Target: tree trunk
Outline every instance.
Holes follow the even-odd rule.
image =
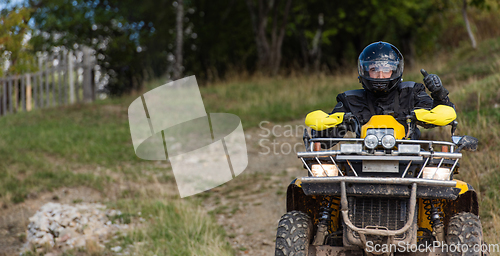
[[[324,20],[324,16],[321,12],[318,16],[318,25],[319,25],[315,36],[313,40],[311,52],[310,54],[313,61],[314,70],[316,73],[319,72],[320,67],[321,53],[321,41],[323,30]]]
[[[286,0],[283,11],[280,16],[280,0],[273,0],[267,1],[263,0],[259,0],[256,7],[253,0],[246,0],[250,14],[257,48],[258,60],[257,66],[258,70],[265,74],[270,74],[275,75],[278,73],[282,57],[281,50],[291,5],[291,0]],[[271,32],[270,34],[266,33],[268,17],[270,10],[273,14]]]
[[[409,33],[405,33],[407,34],[401,36],[402,40],[402,50],[404,58],[405,66],[406,67],[413,67],[415,59],[416,54],[415,47],[413,42],[415,41],[414,38],[413,34]]]
[[[470,25],[467,15],[466,8],[467,10],[467,0],[463,0],[462,14],[464,19],[468,34],[471,41],[472,46],[475,50],[477,46],[476,44],[476,40],[475,39],[472,31]]]
[[[179,0],[177,1],[178,5],[177,7],[176,26],[176,41],[175,62],[173,80],[176,80],[182,78],[183,68],[182,64],[183,60],[183,25],[184,11],[183,0]]]
[[[324,16],[321,12],[318,16],[318,28],[314,37],[310,45],[306,37],[305,38],[305,33],[303,29],[300,29],[298,37],[299,37],[304,64],[304,71],[306,74],[309,73],[309,69],[311,65],[314,69],[314,72],[319,72],[320,67],[321,53],[321,41],[323,30],[324,20]]]
[[[304,71],[307,75],[309,72],[309,47],[307,39],[305,36],[305,33],[303,29],[300,29],[298,33],[299,41],[300,43],[302,56],[303,58]]]

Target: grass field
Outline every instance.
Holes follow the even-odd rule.
[[[135,156],[131,142],[127,117],[127,107],[140,93],[117,99],[107,99],[88,105],[76,105],[55,109],[48,109],[13,115],[0,118],[0,203],[7,207],[24,201],[34,195],[62,187],[87,186],[106,193],[111,184],[129,181],[144,185],[152,183],[167,185],[175,184],[169,167],[157,162],[144,162]],[[406,70],[405,80],[421,81],[422,77],[418,71],[422,65],[429,73],[439,73],[458,111],[459,133],[478,137],[481,141],[478,153],[465,153],[459,178],[469,182],[475,187],[480,196],[481,217],[487,243],[500,243],[500,173],[497,168],[500,164],[500,54],[500,38],[481,42],[478,51],[462,48],[437,60],[430,61]],[[303,118],[308,112],[318,109],[330,111],[336,103],[335,97],[339,92],[360,87],[355,72],[333,76],[322,75],[269,78],[265,77],[235,78],[200,88],[207,112],[232,112],[240,117],[245,129],[255,127],[262,121],[281,122]],[[234,253],[225,241],[223,230],[216,226],[214,219],[197,206],[195,199],[179,200],[175,197],[165,199],[146,189],[128,189],[113,196],[118,199],[109,204],[133,215],[138,211],[147,212],[157,220],[115,243],[143,242],[148,245],[138,249],[142,255],[177,255],[196,254],[202,248],[211,252],[203,255],[230,255]],[[440,128],[424,133],[425,136],[448,140],[449,128]],[[167,229],[183,230],[186,236],[173,240]],[[148,83],[146,91],[163,83],[159,80]],[[196,237],[195,242],[187,241],[186,237]],[[178,215],[179,211],[189,213],[185,215]]]

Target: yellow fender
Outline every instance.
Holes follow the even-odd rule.
[[[294,184],[298,187],[301,187],[301,182],[302,184],[301,179],[295,179],[295,180]]]
[[[454,179],[457,183],[455,187],[461,189],[460,193],[459,193],[460,195],[465,193],[465,192],[469,191],[469,187],[468,183],[458,180]]]
[[[394,129],[394,134],[395,138],[399,140],[404,138],[405,136],[405,127],[398,122],[393,116],[387,115],[375,115],[370,118],[370,119],[366,124],[362,126],[361,131],[361,138],[365,138],[367,133],[367,130],[370,129],[391,128]]]
[[[337,126],[343,122],[344,114],[346,113],[340,112],[329,115],[323,111],[321,110],[317,110],[312,112],[307,115],[305,120],[305,124],[311,128],[317,131],[320,131]]]
[[[455,111],[452,107],[445,105],[439,105],[434,108],[430,110],[422,109],[418,109],[414,110],[417,120],[422,121],[422,122],[439,126],[443,126],[447,125],[456,119],[457,116]]]

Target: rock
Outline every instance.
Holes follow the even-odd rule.
[[[107,210],[105,206],[101,204],[84,204],[68,205],[50,202],[42,206],[30,219],[26,233],[26,251],[32,248],[50,248],[57,246],[62,252],[69,249],[85,247],[89,243],[102,247],[105,240],[108,236],[113,235],[120,230],[127,229],[128,225],[113,224],[108,218],[108,216],[121,215],[122,213],[116,210]]]
[[[41,219],[43,218],[39,219],[39,224],[34,227],[37,228],[42,231],[48,232],[49,230],[49,224],[47,219]]]
[[[262,243],[262,245],[274,245],[271,241],[267,240],[263,240]]]
[[[84,237],[81,237],[77,238],[73,245],[74,245],[75,248],[78,248],[85,247],[86,243],[86,239]]]
[[[108,229],[103,227],[104,228],[99,228],[95,230],[94,231],[94,235],[96,235],[100,238],[104,238],[108,235],[109,231]]]
[[[118,252],[122,250],[123,249],[119,246],[114,246],[116,247],[112,247],[111,250],[114,252]]]
[[[69,233],[64,234],[63,236],[56,238],[56,242],[57,244],[61,244],[67,241],[67,240],[71,238],[71,234]]]
[[[34,236],[34,237],[38,238],[42,238],[44,236],[46,236],[44,235],[48,233],[41,231],[39,231],[35,233]]]
[[[51,234],[45,233],[42,237],[35,239],[37,242],[37,247],[43,247],[40,245],[50,245],[48,246],[53,247],[54,245],[54,238]],[[39,245],[41,246],[38,246]]]

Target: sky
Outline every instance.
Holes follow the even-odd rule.
[[[0,0],[0,10],[2,10],[6,8],[9,8],[16,5],[19,5],[26,1],[27,0]],[[11,3],[8,3],[9,2]]]

